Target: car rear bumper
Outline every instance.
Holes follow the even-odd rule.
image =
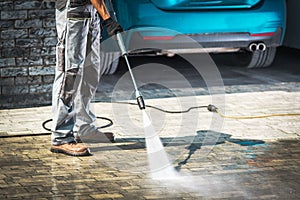
[[[181,34],[169,36],[143,36],[140,31],[136,31],[130,34],[130,39],[128,43],[129,45],[128,50],[133,54],[156,52],[156,54],[164,54],[189,53],[214,52],[218,53],[225,52],[233,52],[241,50],[248,50],[250,45],[254,43],[256,44],[263,43],[267,47],[273,47],[280,46],[281,42],[282,34],[282,29],[278,28],[275,32],[271,32],[255,34],[245,33],[224,33],[202,34],[185,35]]]
[[[252,43],[258,43],[262,42],[266,44],[267,47],[274,46],[279,46],[281,38],[282,32],[280,28],[278,28],[276,32],[271,32],[255,34],[245,33],[221,33],[211,34],[195,35],[189,36],[195,41],[196,41],[206,48],[211,47],[233,47],[246,48]]]

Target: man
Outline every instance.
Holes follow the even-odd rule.
[[[62,153],[74,156],[83,156],[90,155],[89,149],[81,142],[112,142],[115,136],[111,133],[103,133],[97,130],[95,124],[95,116],[90,109],[90,103],[96,91],[100,78],[100,53],[101,21],[110,36],[122,31],[121,25],[112,19],[105,5],[104,0],[57,0],[56,5],[56,25],[58,37],[56,73],[53,88],[52,106],[53,116],[53,123],[51,139],[51,151],[57,153]]]

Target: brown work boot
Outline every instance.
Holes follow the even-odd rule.
[[[59,145],[52,145],[50,151],[56,153],[62,153],[67,155],[76,156],[86,156],[91,155],[90,150],[85,146],[81,144],[75,143],[76,142],[72,143],[71,143]]]
[[[77,135],[75,138],[78,143],[86,142],[87,143],[110,143],[114,142],[114,134],[110,132],[101,132],[97,130],[94,131],[86,135],[80,136]]]

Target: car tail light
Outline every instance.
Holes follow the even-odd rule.
[[[272,36],[276,33],[274,32],[269,32],[265,33],[258,33],[250,34],[250,36],[255,37],[261,37],[268,36]]]

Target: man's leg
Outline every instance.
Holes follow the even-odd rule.
[[[52,104],[53,122],[51,140],[52,144],[57,145],[66,144],[75,141],[72,131],[74,124],[73,118],[74,114],[71,104],[67,105],[61,97],[62,91],[66,81],[67,72],[66,61],[67,60],[66,55],[66,47],[67,27],[67,7],[63,10],[56,10],[56,26],[58,37],[58,43],[56,49],[56,58],[57,60],[56,65],[56,69],[55,78],[53,86]]]
[[[100,21],[100,17],[95,8],[91,4],[88,8],[91,14],[91,19],[89,27],[88,40],[86,50],[87,48],[87,53],[86,58],[83,69],[82,77],[79,86],[78,92],[75,99],[76,121],[74,129],[75,135],[81,138],[82,142],[108,142],[113,140],[113,134],[109,133],[104,134],[97,130],[96,124],[95,122],[96,118],[91,109],[91,101],[95,94],[99,83],[101,74],[100,57],[100,42],[101,38]]]
[[[61,153],[65,153],[71,155],[84,155],[89,153],[88,149],[81,145],[76,144],[73,132],[75,113],[73,104],[82,76],[83,65],[85,61],[87,36],[88,32],[88,25],[90,20],[89,13],[85,12],[87,5],[83,5],[72,7],[68,0],[67,7],[63,10],[56,10],[57,27],[57,31],[59,38],[59,42],[57,46],[57,58],[56,75],[53,87],[53,125],[51,139],[52,144],[51,151]]]

